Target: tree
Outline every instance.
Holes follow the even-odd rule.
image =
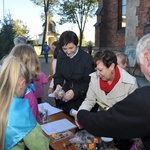
[[[42,14],[42,19],[43,17],[45,21],[44,24],[44,28],[43,35],[42,46],[44,44],[46,37],[47,30],[49,21],[49,17],[52,16],[53,8],[58,1],[59,0],[29,0],[31,1],[37,5],[38,5],[44,8],[44,17]]]
[[[79,45],[82,46],[82,40],[85,27],[88,17],[93,17],[94,15],[97,4],[97,0],[62,0],[64,1],[60,2],[60,6],[58,15],[62,16],[61,17],[60,22],[60,24],[68,23],[66,22],[77,24],[79,29],[80,39]]]
[[[18,19],[17,20],[13,20],[14,31],[15,29],[16,31],[16,36],[22,36],[27,37],[29,33],[29,29],[27,29],[27,25],[23,23],[23,21]]]
[[[11,14],[7,14],[6,17],[5,15],[3,21],[0,21],[1,28],[0,31],[0,59],[4,56],[8,54],[9,54],[9,53],[13,47],[14,45],[13,41],[16,36],[22,36],[26,38],[27,38],[29,31],[27,28],[27,26],[22,22],[24,21],[18,20],[13,20]]]
[[[2,57],[4,56],[8,54],[9,54],[9,53],[14,45],[13,40],[16,34],[16,31],[14,30],[13,21],[10,14],[9,13],[6,17],[5,15],[3,22],[0,22],[2,27],[1,26],[0,35],[0,59],[4,58]]]

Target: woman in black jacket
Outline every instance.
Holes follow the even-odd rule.
[[[66,31],[61,34],[59,41],[60,47],[62,51],[59,55],[57,60],[56,71],[55,75],[54,76],[54,90],[55,88],[54,94],[55,92],[56,94],[59,89],[63,89],[65,92],[65,94],[62,99],[62,105],[64,113],[68,114],[69,115],[72,108],[77,110],[81,104],[84,99],[85,98],[89,83],[90,79],[89,74],[92,73],[93,69],[93,60],[92,56],[87,53],[77,46],[78,44],[78,38],[76,34],[74,32],[70,31]]]

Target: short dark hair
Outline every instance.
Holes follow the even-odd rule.
[[[110,67],[112,63],[116,64],[114,65],[117,66],[117,58],[114,52],[110,50],[101,50],[103,51],[99,51],[95,54],[94,59],[94,63],[96,67],[96,62],[98,61],[102,61],[104,65],[108,68]]]
[[[60,48],[63,48],[61,47],[70,43],[72,43],[76,45],[77,47],[78,43],[78,38],[76,34],[77,33],[75,33],[72,31],[66,31],[62,33],[59,39]]]

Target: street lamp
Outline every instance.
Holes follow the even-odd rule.
[[[4,0],[3,1],[3,18],[4,20],[5,13],[4,2]]]

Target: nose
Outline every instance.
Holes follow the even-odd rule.
[[[100,76],[100,72],[101,71],[97,70],[96,71],[97,76]]]
[[[66,54],[69,54],[70,53],[69,50],[66,50]]]
[[[65,52],[68,56],[69,54],[70,56],[71,52],[70,50],[66,50]]]

